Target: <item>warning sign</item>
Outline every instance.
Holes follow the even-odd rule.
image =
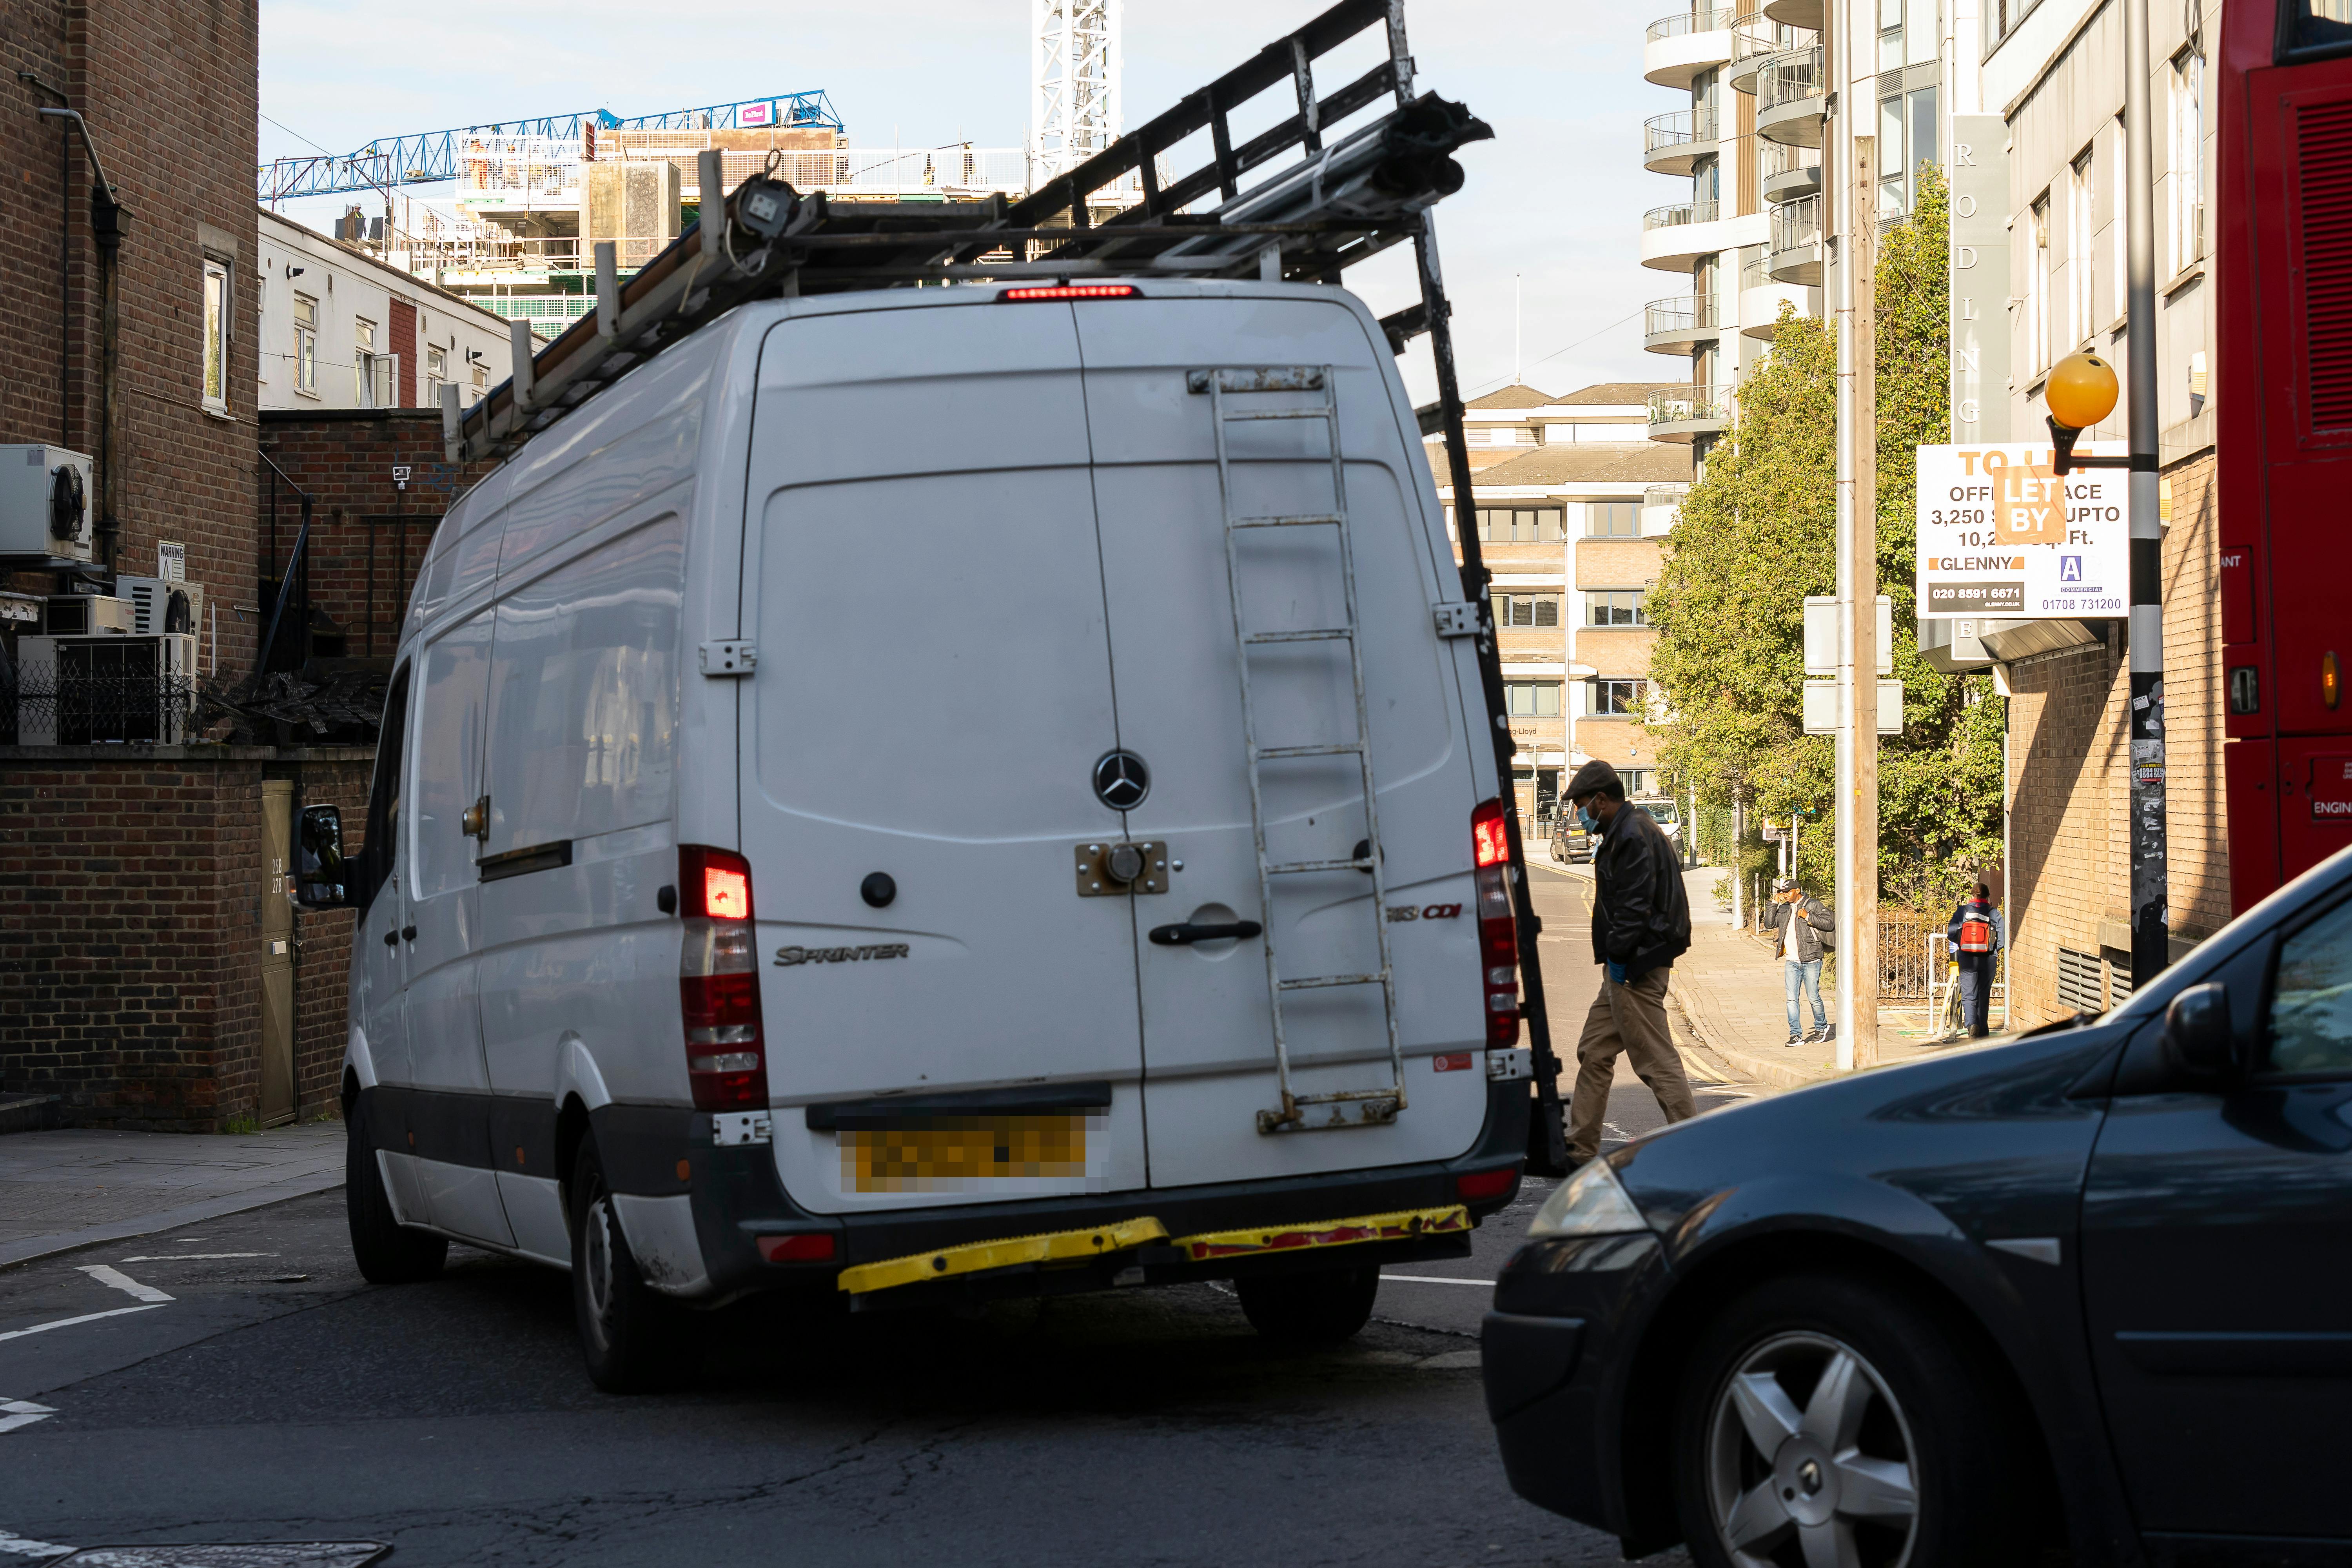
[[[1917,605],[1920,617],[2101,618],[2126,616],[2128,584],[2127,473],[2121,469],[2077,470],[2060,479],[2048,444],[2014,444],[1923,447],[1917,449]],[[2083,443],[2076,450],[2085,456],[2120,452],[2123,443]]]

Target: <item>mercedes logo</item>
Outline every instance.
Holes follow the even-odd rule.
[[[1140,805],[1149,795],[1151,782],[1149,768],[1139,756],[1120,748],[1106,752],[1094,765],[1092,775],[1093,786],[1098,799],[1110,809],[1125,812]]]

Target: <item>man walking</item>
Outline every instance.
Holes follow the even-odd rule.
[[[1823,933],[1834,932],[1833,913],[1801,891],[1795,878],[1784,877],[1774,883],[1774,902],[1763,920],[1764,928],[1776,932],[1775,952],[1782,964],[1790,1047],[1828,1037],[1827,1017],[1819,986],[1824,947]],[[1801,1030],[1801,991],[1811,1002],[1812,1023],[1811,1030]]]
[[[1622,1051],[1656,1098],[1669,1124],[1695,1115],[1693,1098],[1668,1026],[1664,1004],[1672,961],[1690,946],[1691,922],[1676,853],[1650,815],[1626,805],[1623,786],[1611,763],[1594,759],[1578,770],[1566,793],[1589,833],[1598,838],[1591,856],[1597,886],[1591,924],[1595,958],[1607,971],[1577,1046],[1579,1071],[1570,1110],[1570,1155],[1572,1167],[1597,1156],[1616,1058]]]
[[[2005,933],[2000,911],[1991,904],[1989,885],[1979,881],[1970,896],[1960,901],[1948,925],[1947,935],[1957,961],[1966,1028],[1971,1037],[1983,1038],[1989,1035],[1990,995],[1999,952],[2005,947]]]

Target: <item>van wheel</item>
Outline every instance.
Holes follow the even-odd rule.
[[[572,1187],[572,1284],[579,1334],[591,1379],[608,1394],[651,1392],[677,1380],[682,1355],[675,1306],[646,1284],[627,1244],[593,1142],[583,1142],[575,1161]]]
[[[1236,1295],[1250,1323],[1266,1340],[1280,1344],[1303,1346],[1337,1344],[1355,1336],[1369,1321],[1378,1290],[1379,1269],[1369,1268],[1246,1278],[1235,1281]]]
[[[347,1123],[346,1183],[347,1220],[354,1258],[364,1278],[375,1285],[414,1282],[434,1278],[444,1268],[448,1246],[447,1238],[400,1226],[382,1180],[381,1163],[375,1158],[362,1101]]]
[[[1685,1540],[1701,1568],[1753,1568],[1794,1562],[1918,1567],[2032,1561],[2039,1493],[2031,1467],[2020,1462],[2021,1437],[1991,1393],[1997,1382],[1957,1344],[1947,1328],[1900,1294],[1835,1276],[1798,1276],[1768,1282],[1737,1300],[1700,1333],[1675,1405],[1674,1444],[1676,1508]]]

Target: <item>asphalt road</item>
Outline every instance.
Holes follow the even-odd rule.
[[[372,1540],[394,1543],[393,1568],[421,1563],[964,1563],[1617,1564],[1614,1541],[1520,1502],[1505,1484],[1483,1407],[1474,1336],[1496,1274],[1549,1184],[1528,1182],[1517,1205],[1481,1227],[1470,1259],[1391,1268],[1369,1330],[1342,1351],[1286,1353],[1262,1345],[1228,1292],[1210,1285],[1000,1306],[980,1320],[909,1313],[856,1318],[752,1302],[698,1321],[702,1368],[689,1386],[667,1394],[617,1399],[596,1392],[581,1368],[564,1276],[461,1247],[438,1281],[394,1289],[366,1286],[350,1260],[340,1191],[0,1271],[0,1565],[98,1543]],[[1594,987],[1578,882],[1538,868],[1550,1005],[1570,1043]],[[1655,1125],[1655,1104],[1629,1075],[1612,1099],[1612,1138]]]

